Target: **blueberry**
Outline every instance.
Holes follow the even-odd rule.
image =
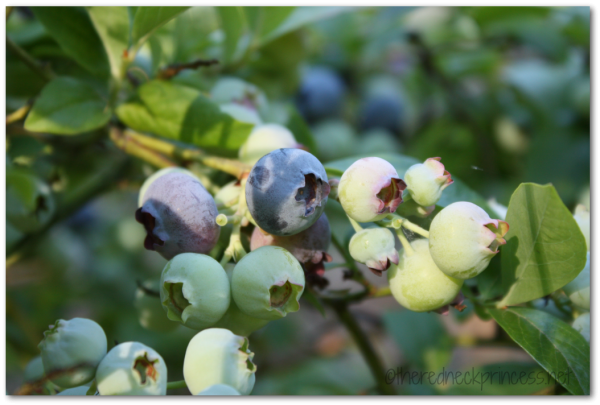
[[[268,233],[279,236],[289,236],[300,232],[311,226],[323,213],[330,189],[324,166],[311,154],[299,149],[278,149],[262,157],[255,165],[250,172],[246,186],[245,194],[249,211],[256,224]]]
[[[315,67],[308,70],[303,77],[299,91],[296,98],[296,103],[299,110],[306,120],[310,122],[314,122],[320,119],[337,115],[340,111],[345,91],[345,87],[340,77],[333,71],[324,67]]]
[[[362,130],[366,130],[378,128],[387,130],[393,133],[397,134],[401,133],[402,127],[402,121],[404,110],[401,98],[390,94],[377,94],[367,98],[360,110],[359,117],[359,125]]]
[[[149,250],[155,250],[168,260],[181,253],[208,253],[215,245],[219,239],[220,228],[215,221],[218,211],[213,198],[197,179],[187,174],[172,171],[159,177],[147,189],[141,201],[143,205],[136,212],[136,220],[144,225],[147,235],[143,245]]]

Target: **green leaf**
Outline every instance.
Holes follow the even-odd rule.
[[[32,7],[31,9],[35,16],[44,26],[48,32],[58,43],[63,51],[72,58],[80,65],[96,76],[105,77],[109,76],[109,66],[108,59],[100,38],[93,25],[87,12],[82,7]]]
[[[419,313],[406,310],[387,312],[383,315],[383,321],[387,330],[401,349],[403,354],[412,366],[416,366],[420,369],[434,372],[440,370],[449,363],[452,353],[453,342],[437,315],[430,313]]]
[[[129,46],[129,13],[127,7],[90,7],[88,10],[91,20],[103,43],[109,59],[112,76],[118,78],[122,78],[122,64],[124,52],[126,52]]]
[[[159,81],[150,81],[138,88],[138,99],[121,105],[116,110],[119,119],[134,130],[153,133],[160,136],[198,146],[210,152],[226,156],[237,156],[238,148],[244,143],[254,125],[237,121],[228,114],[221,112],[220,108],[199,91],[195,89],[174,83]]]
[[[529,308],[515,307],[503,310],[495,309],[490,309],[490,313],[500,326],[507,332],[509,336],[529,354],[547,371],[553,375],[558,382],[574,395],[590,395],[590,346],[583,336],[566,323],[545,312]]]
[[[244,7],[244,10],[251,28],[259,43],[266,37],[283,23],[294,11],[298,7],[278,6],[268,7]]]
[[[302,298],[312,305],[315,309],[316,308],[323,317],[326,317],[326,313],[323,304],[319,298],[309,290],[305,290],[302,296]]]
[[[246,16],[244,11],[244,7],[234,6],[236,7],[217,7],[221,22],[221,27],[225,34],[225,38],[223,42],[223,55],[224,63],[229,63],[238,59],[242,56],[249,44],[241,41],[242,36],[248,31],[248,25]]]
[[[137,48],[143,44],[154,31],[190,7],[185,7],[137,7],[134,18],[132,30],[132,39],[135,46]]]
[[[61,77],[55,79],[46,85],[35,102],[32,109],[28,115],[24,125],[28,131],[49,133],[65,135],[71,135],[93,130],[103,126],[109,121],[111,114],[107,101],[92,87],[84,82],[73,78]]]
[[[507,244],[501,248],[502,284],[507,293],[498,306],[514,305],[542,297],[562,287],[575,278],[584,267],[586,262],[586,246],[585,239],[572,215],[563,203],[552,185],[543,186],[530,183],[522,183],[511,197],[506,218],[510,228],[506,236]]]
[[[515,7],[501,7],[495,6],[497,7],[471,7],[466,10],[476,22],[485,27],[489,24],[493,24],[504,20],[519,19],[525,19],[537,17],[546,17],[551,11],[551,7],[536,7],[532,6],[526,7],[521,6]]]
[[[340,7],[336,6],[332,7],[305,6],[295,8],[280,25],[273,29],[265,29],[262,31],[266,34],[261,38],[261,46],[282,36],[314,22],[333,17],[346,12],[353,11],[354,7]],[[286,12],[282,10],[272,10],[270,14],[277,14],[278,20]]]

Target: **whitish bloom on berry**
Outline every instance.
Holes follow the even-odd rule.
[[[422,206],[427,207],[435,205],[440,199],[444,189],[453,183],[450,173],[446,170],[444,166],[440,161],[440,157],[427,158],[424,163],[416,164],[412,166],[406,171],[404,179],[407,185],[406,188],[415,202]]]
[[[100,395],[166,395],[167,381],[167,368],[163,359],[155,350],[139,342],[127,342],[115,346],[104,358],[98,367],[96,374],[97,387]]]
[[[229,330],[217,328],[212,328],[203,331],[194,336],[188,345],[185,355],[183,368],[184,378],[190,392],[195,395],[216,384],[225,384],[235,389],[242,395],[249,395],[254,386],[256,367],[252,361],[254,355],[249,348],[249,343],[247,338],[235,335]]]
[[[70,388],[85,384],[93,379],[97,367],[107,351],[107,339],[102,327],[92,320],[81,318],[74,318],[68,321],[64,320],[57,320],[55,324],[50,326],[50,329],[44,332],[44,338],[39,345],[43,364],[46,375],[57,375],[51,378],[52,382],[63,388]]]
[[[398,264],[399,260],[398,252],[395,248],[395,239],[393,234],[388,228],[366,228],[354,234],[349,244],[349,250],[354,260],[367,265],[370,270],[376,275],[381,276],[383,271],[387,270],[390,267],[391,263]]]
[[[206,255],[190,253],[185,253],[176,256],[166,264],[161,276],[160,293],[160,299],[169,319],[180,322],[190,328],[200,330],[212,326],[225,314],[230,303],[230,285],[226,274],[222,266],[216,260]]]
[[[387,214],[393,213],[402,201],[402,192],[406,187],[406,183],[400,179],[396,170],[391,164],[383,159],[375,157],[369,157],[355,161],[342,175],[338,188],[338,194],[339,200],[346,214],[358,222],[370,222],[383,219]]]
[[[463,284],[463,280],[447,276],[440,270],[432,259],[429,250],[427,240],[423,239],[417,239],[410,244],[414,252],[410,253],[404,250],[397,265],[392,265],[388,271],[388,277],[392,294],[399,303],[406,308],[416,312],[432,311],[449,304],[453,303]]]
[[[195,179],[198,180],[194,174],[188,170],[180,167],[168,167],[159,170],[154,173],[147,178],[142,185],[139,191],[138,196],[138,207],[142,206],[144,201],[145,201],[144,197],[146,192],[152,183],[159,178],[169,173],[173,173],[173,172],[186,174]]]
[[[573,304],[582,309],[590,310],[590,253],[588,250],[586,263],[584,268],[576,278],[563,287],[563,290],[567,295]]]
[[[239,309],[246,314],[260,319],[273,320],[281,318],[292,312],[296,312],[300,308],[299,300],[304,290],[305,282],[304,272],[299,262],[291,253],[284,249],[276,246],[264,246],[243,257],[235,266],[232,277],[232,296]]]
[[[498,253],[498,247],[506,243],[504,236],[508,231],[509,225],[504,221],[490,218],[488,214],[480,207],[470,202],[456,202],[445,207],[432,221],[429,232],[429,245],[432,258],[439,268],[447,275],[461,279],[467,279],[477,276],[487,267],[492,257]]]

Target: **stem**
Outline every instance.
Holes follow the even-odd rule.
[[[6,125],[16,122],[24,118],[32,107],[32,104],[29,102],[9,115],[7,115],[6,120]]]
[[[167,384],[167,389],[174,389],[187,388],[187,385],[184,379],[179,381],[175,381],[169,382]]]
[[[414,251],[406,237],[403,232],[402,229],[398,229],[396,232],[399,239],[408,257],[415,253],[414,252]]]
[[[175,163],[164,156],[150,149],[139,143],[136,139],[132,139],[127,132],[123,132],[119,129],[115,127],[110,127],[110,138],[118,148],[122,150],[126,153],[145,161],[159,168],[171,167],[176,165]]]
[[[236,160],[206,155],[202,150],[196,149],[191,149],[179,147],[171,143],[155,138],[140,134],[131,130],[125,130],[126,137],[133,139],[136,143],[156,152],[166,155],[174,159],[185,160],[190,160],[198,162],[206,166],[231,174],[237,178],[241,178],[243,174],[251,169],[252,167]]]
[[[376,290],[371,296],[373,298],[379,298],[391,295],[391,290],[389,286],[387,287],[383,287]]]
[[[31,56],[23,49],[19,46],[7,36],[6,39],[7,48],[8,48],[23,62],[33,71],[36,73],[46,81],[51,81],[55,75],[51,72],[44,68]]]
[[[341,322],[342,322],[356,343],[360,351],[371,371],[375,380],[378,391],[384,395],[396,395],[394,388],[385,382],[385,374],[384,367],[367,336],[358,323],[352,314],[348,309],[348,305],[344,302],[334,303],[330,302],[330,306],[333,308]]]
[[[363,230],[363,229],[358,222],[354,220],[348,216],[347,217],[355,231],[355,232],[359,232]]]
[[[402,223],[402,227],[403,227],[409,230],[426,238],[429,238],[429,231],[426,230],[415,224],[411,222],[406,219],[403,219]]]

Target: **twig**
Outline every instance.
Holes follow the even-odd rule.
[[[123,132],[118,127],[111,127],[110,132],[110,138],[118,148],[122,150],[126,153],[141,159],[159,168],[171,167],[176,165],[175,163],[164,156],[148,148],[136,141],[133,137],[129,136],[127,131]]]
[[[196,69],[200,67],[206,67],[214,65],[219,63],[219,61],[215,59],[207,60],[202,60],[201,59],[188,63],[177,63],[169,65],[159,71],[157,75],[157,79],[167,80],[178,74],[180,71],[188,69]]]
[[[395,395],[397,394],[392,386],[386,383],[384,367],[367,336],[358,323],[352,314],[348,309],[348,304],[345,302],[331,302],[327,302],[335,312],[342,323],[346,328],[356,343],[363,357],[367,363],[375,380],[378,391],[384,395]]]
[[[7,48],[11,50],[22,61],[36,73],[46,81],[50,81],[56,76],[49,69],[45,69],[24,50],[20,47],[13,41],[7,36],[6,38]]]
[[[30,99],[25,105],[8,115],[7,114],[6,121],[6,125],[16,122],[24,118],[30,110],[32,106],[32,102]]]
[[[186,384],[185,380],[178,380],[180,381],[167,382],[167,389],[174,389],[187,388],[187,384]]]

